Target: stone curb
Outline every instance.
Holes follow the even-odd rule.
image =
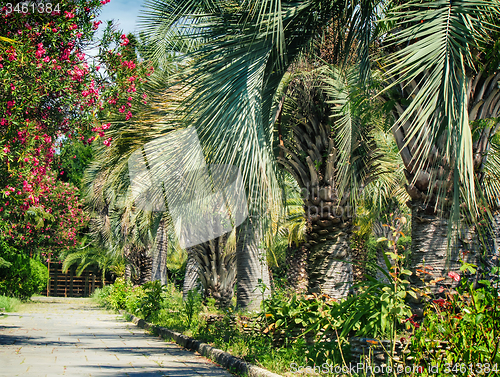
[[[207,344],[166,328],[150,324],[144,320],[137,317],[125,311],[120,310],[120,314],[124,315],[128,321],[130,321],[139,327],[146,330],[154,331],[165,340],[171,339],[184,348],[195,351],[219,364],[226,369],[232,372],[242,373],[250,377],[283,377],[267,370],[248,363],[226,352],[211,346]]]

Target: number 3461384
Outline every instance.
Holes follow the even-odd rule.
[[[50,2],[38,2],[40,3],[32,2],[22,2],[18,3],[9,3],[5,4],[2,8],[2,13],[7,15],[13,13],[25,13],[23,14],[31,13],[41,13],[50,14],[54,12],[59,14],[60,10],[60,5],[57,3],[54,4]]]

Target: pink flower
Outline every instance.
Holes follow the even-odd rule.
[[[129,112],[126,114],[126,120],[129,120],[132,116],[132,115],[131,111],[127,111]]]
[[[44,57],[43,61],[47,63],[50,61],[50,57],[49,56],[45,56],[47,57]]]
[[[459,282],[461,277],[460,276],[460,275],[455,272],[451,271],[448,274],[448,276],[454,280],[454,281]]]
[[[69,30],[74,30],[78,28],[77,24],[72,24],[71,26],[70,24]]]
[[[64,12],[65,14],[65,18],[70,19],[74,18],[75,16],[75,14],[71,12],[66,11]]]

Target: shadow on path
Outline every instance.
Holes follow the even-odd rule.
[[[230,376],[231,374],[202,357],[185,350],[173,343],[169,343],[147,334],[114,314],[100,309],[88,299],[74,299],[36,297],[33,303],[24,306],[22,312],[10,314],[0,320],[0,376],[56,376],[60,375],[77,376]]]

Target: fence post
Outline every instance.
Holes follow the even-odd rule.
[[[72,267],[70,270],[70,297],[74,297],[73,288],[73,280],[74,272]]]

